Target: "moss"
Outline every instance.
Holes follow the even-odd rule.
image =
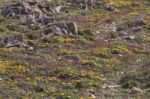
[[[111,52],[115,54],[131,54],[132,53],[128,48],[128,46],[120,44],[117,45],[113,47]]]
[[[1,14],[0,16],[0,22],[6,21],[5,20],[5,19]]]
[[[124,83],[123,83],[122,87],[125,88],[131,88],[136,87],[140,87],[140,82],[131,80],[132,81],[128,81]]]
[[[104,58],[110,58],[111,56],[111,54],[110,49],[106,48],[97,48],[93,50],[92,49],[93,54],[95,54],[97,56]]]
[[[108,4],[115,5],[117,7],[127,7],[131,5],[131,0],[108,0],[108,2],[107,0]]]
[[[99,65],[98,62],[96,60],[88,59],[83,59],[82,62],[84,66],[91,67],[97,67],[97,66],[101,67],[100,63]]]
[[[78,34],[82,37],[87,40],[91,40],[89,41],[94,40],[95,36],[93,32],[94,31],[92,31],[88,29],[82,31],[81,32],[80,30]]]

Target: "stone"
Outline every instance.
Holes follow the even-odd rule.
[[[29,18],[26,20],[26,24],[29,25],[36,24],[36,22],[33,18]]]
[[[96,96],[94,95],[95,93],[93,89],[89,89],[87,91],[88,93],[88,97],[94,99],[96,99]]]
[[[15,3],[17,4],[8,5],[4,8],[2,10],[2,15],[6,17],[7,18],[14,18],[16,15],[21,14],[19,15],[23,14],[26,14],[26,11],[23,5],[19,3]]]
[[[61,29],[58,27],[57,26],[54,30],[55,35],[59,35],[60,36],[64,34],[62,30],[63,29]]]
[[[5,80],[2,78],[0,78],[0,81]]]
[[[135,38],[135,36],[124,36],[124,39],[129,40],[134,40]]]
[[[58,23],[53,23],[47,26],[48,27],[52,29],[50,29],[51,31],[49,32],[53,32],[55,36],[56,35],[77,35],[78,33],[78,31],[77,26],[75,22],[56,22]]]
[[[139,19],[129,25],[129,27],[136,27],[145,25],[145,20],[141,18],[142,19]]]
[[[7,18],[12,18],[13,19],[21,17],[23,15],[27,15],[25,16],[31,15],[35,18],[33,19],[36,19],[42,16],[42,13],[38,6],[37,6],[35,2],[30,2],[26,1],[26,2],[13,3],[9,5],[8,5],[2,9],[2,15]]]
[[[25,48],[29,47],[23,42],[23,39],[21,35],[16,35],[18,36],[5,37],[7,38],[1,39],[0,43],[0,47],[3,48],[17,47]]]
[[[96,96],[93,94],[89,94],[89,96],[88,94],[89,98],[94,99],[96,99]]]
[[[54,13],[60,13],[62,10],[63,6],[57,6],[53,8]]]
[[[66,23],[66,24],[70,33],[75,34],[79,33],[78,32],[77,26],[75,22],[70,22]]]
[[[129,34],[127,32],[123,31],[118,35],[123,36],[127,36]]]
[[[140,6],[140,3],[139,2],[133,2],[130,4],[134,7],[136,7]]]
[[[108,5],[107,8],[108,11],[116,11],[118,9],[113,5]]]
[[[94,94],[95,93],[93,89],[88,89],[87,91],[90,93]]]
[[[138,32],[142,30],[142,27],[133,27],[132,30],[134,32]]]
[[[136,87],[132,87],[134,88],[131,88],[129,92],[132,94],[133,94],[142,93],[140,94],[144,93],[144,90],[141,89]]]
[[[54,23],[55,22],[55,18],[51,17],[41,17],[41,18],[37,20],[37,22],[42,24],[43,25],[47,25],[51,23]]]
[[[101,87],[104,89],[109,89],[118,88],[122,86],[120,85],[112,85],[114,84],[110,85],[105,84]]]

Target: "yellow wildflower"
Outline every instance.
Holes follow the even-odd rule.
[[[62,96],[66,93],[60,93],[61,97]]]

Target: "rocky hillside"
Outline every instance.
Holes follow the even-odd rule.
[[[89,99],[134,99],[149,99],[150,95],[150,0],[0,0],[0,98],[3,99],[33,99]]]

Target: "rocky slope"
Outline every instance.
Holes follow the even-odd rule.
[[[0,98],[10,98],[14,99],[23,98],[66,99],[111,99],[134,98],[149,99],[150,95],[150,27],[150,0],[69,0],[0,0]]]

